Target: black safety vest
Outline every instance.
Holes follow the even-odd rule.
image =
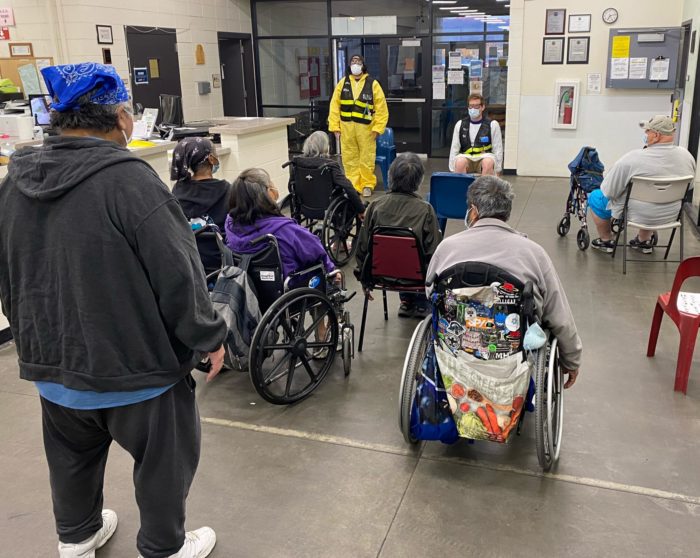
[[[492,151],[491,124],[491,120],[483,116],[480,128],[475,139],[474,145],[471,144],[470,131],[471,120],[467,117],[461,121],[460,138],[460,153],[468,155],[476,155]]]
[[[350,76],[346,77],[340,96],[340,120],[348,122],[355,122],[363,124],[371,124],[374,112],[373,97],[373,87],[374,79],[367,75],[363,88],[357,100],[354,99],[352,86]]]

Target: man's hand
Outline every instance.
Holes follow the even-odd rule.
[[[375,131],[373,131],[371,132],[372,140],[375,142],[379,134]]]
[[[222,368],[224,362],[225,350],[223,343],[220,348],[214,352],[210,352],[208,356],[211,366],[206,378],[206,382],[212,381],[219,373]]]
[[[342,273],[339,269],[334,272],[335,274],[333,279],[333,283],[337,286],[340,287],[342,284]]]
[[[571,387],[575,384],[579,371],[578,369],[572,370],[562,369],[563,374],[568,375],[568,378],[564,385],[564,389],[567,389]]]

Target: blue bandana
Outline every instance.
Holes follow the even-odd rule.
[[[91,92],[90,102],[95,104],[110,105],[118,104],[129,100],[129,95],[122,80],[112,66],[88,62],[84,63],[46,67],[41,71],[51,97],[53,101],[50,108],[59,112],[79,109],[78,99]]]

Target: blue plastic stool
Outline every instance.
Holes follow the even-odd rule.
[[[377,137],[376,153],[376,157],[375,161],[380,167],[382,175],[384,190],[388,190],[388,171],[390,166],[396,157],[396,148],[394,142],[393,128],[387,127],[382,135]]]

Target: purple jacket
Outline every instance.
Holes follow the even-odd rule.
[[[235,225],[230,215],[225,220],[226,238],[226,245],[234,252],[244,254],[254,253],[260,250],[260,246],[252,246],[251,241],[265,234],[273,234],[277,240],[281,257],[284,277],[288,277],[292,273],[309,267],[319,262],[323,263],[326,273],[333,271],[336,267],[328,256],[319,238],[297,223],[292,218],[273,216],[261,218],[253,225]]]

